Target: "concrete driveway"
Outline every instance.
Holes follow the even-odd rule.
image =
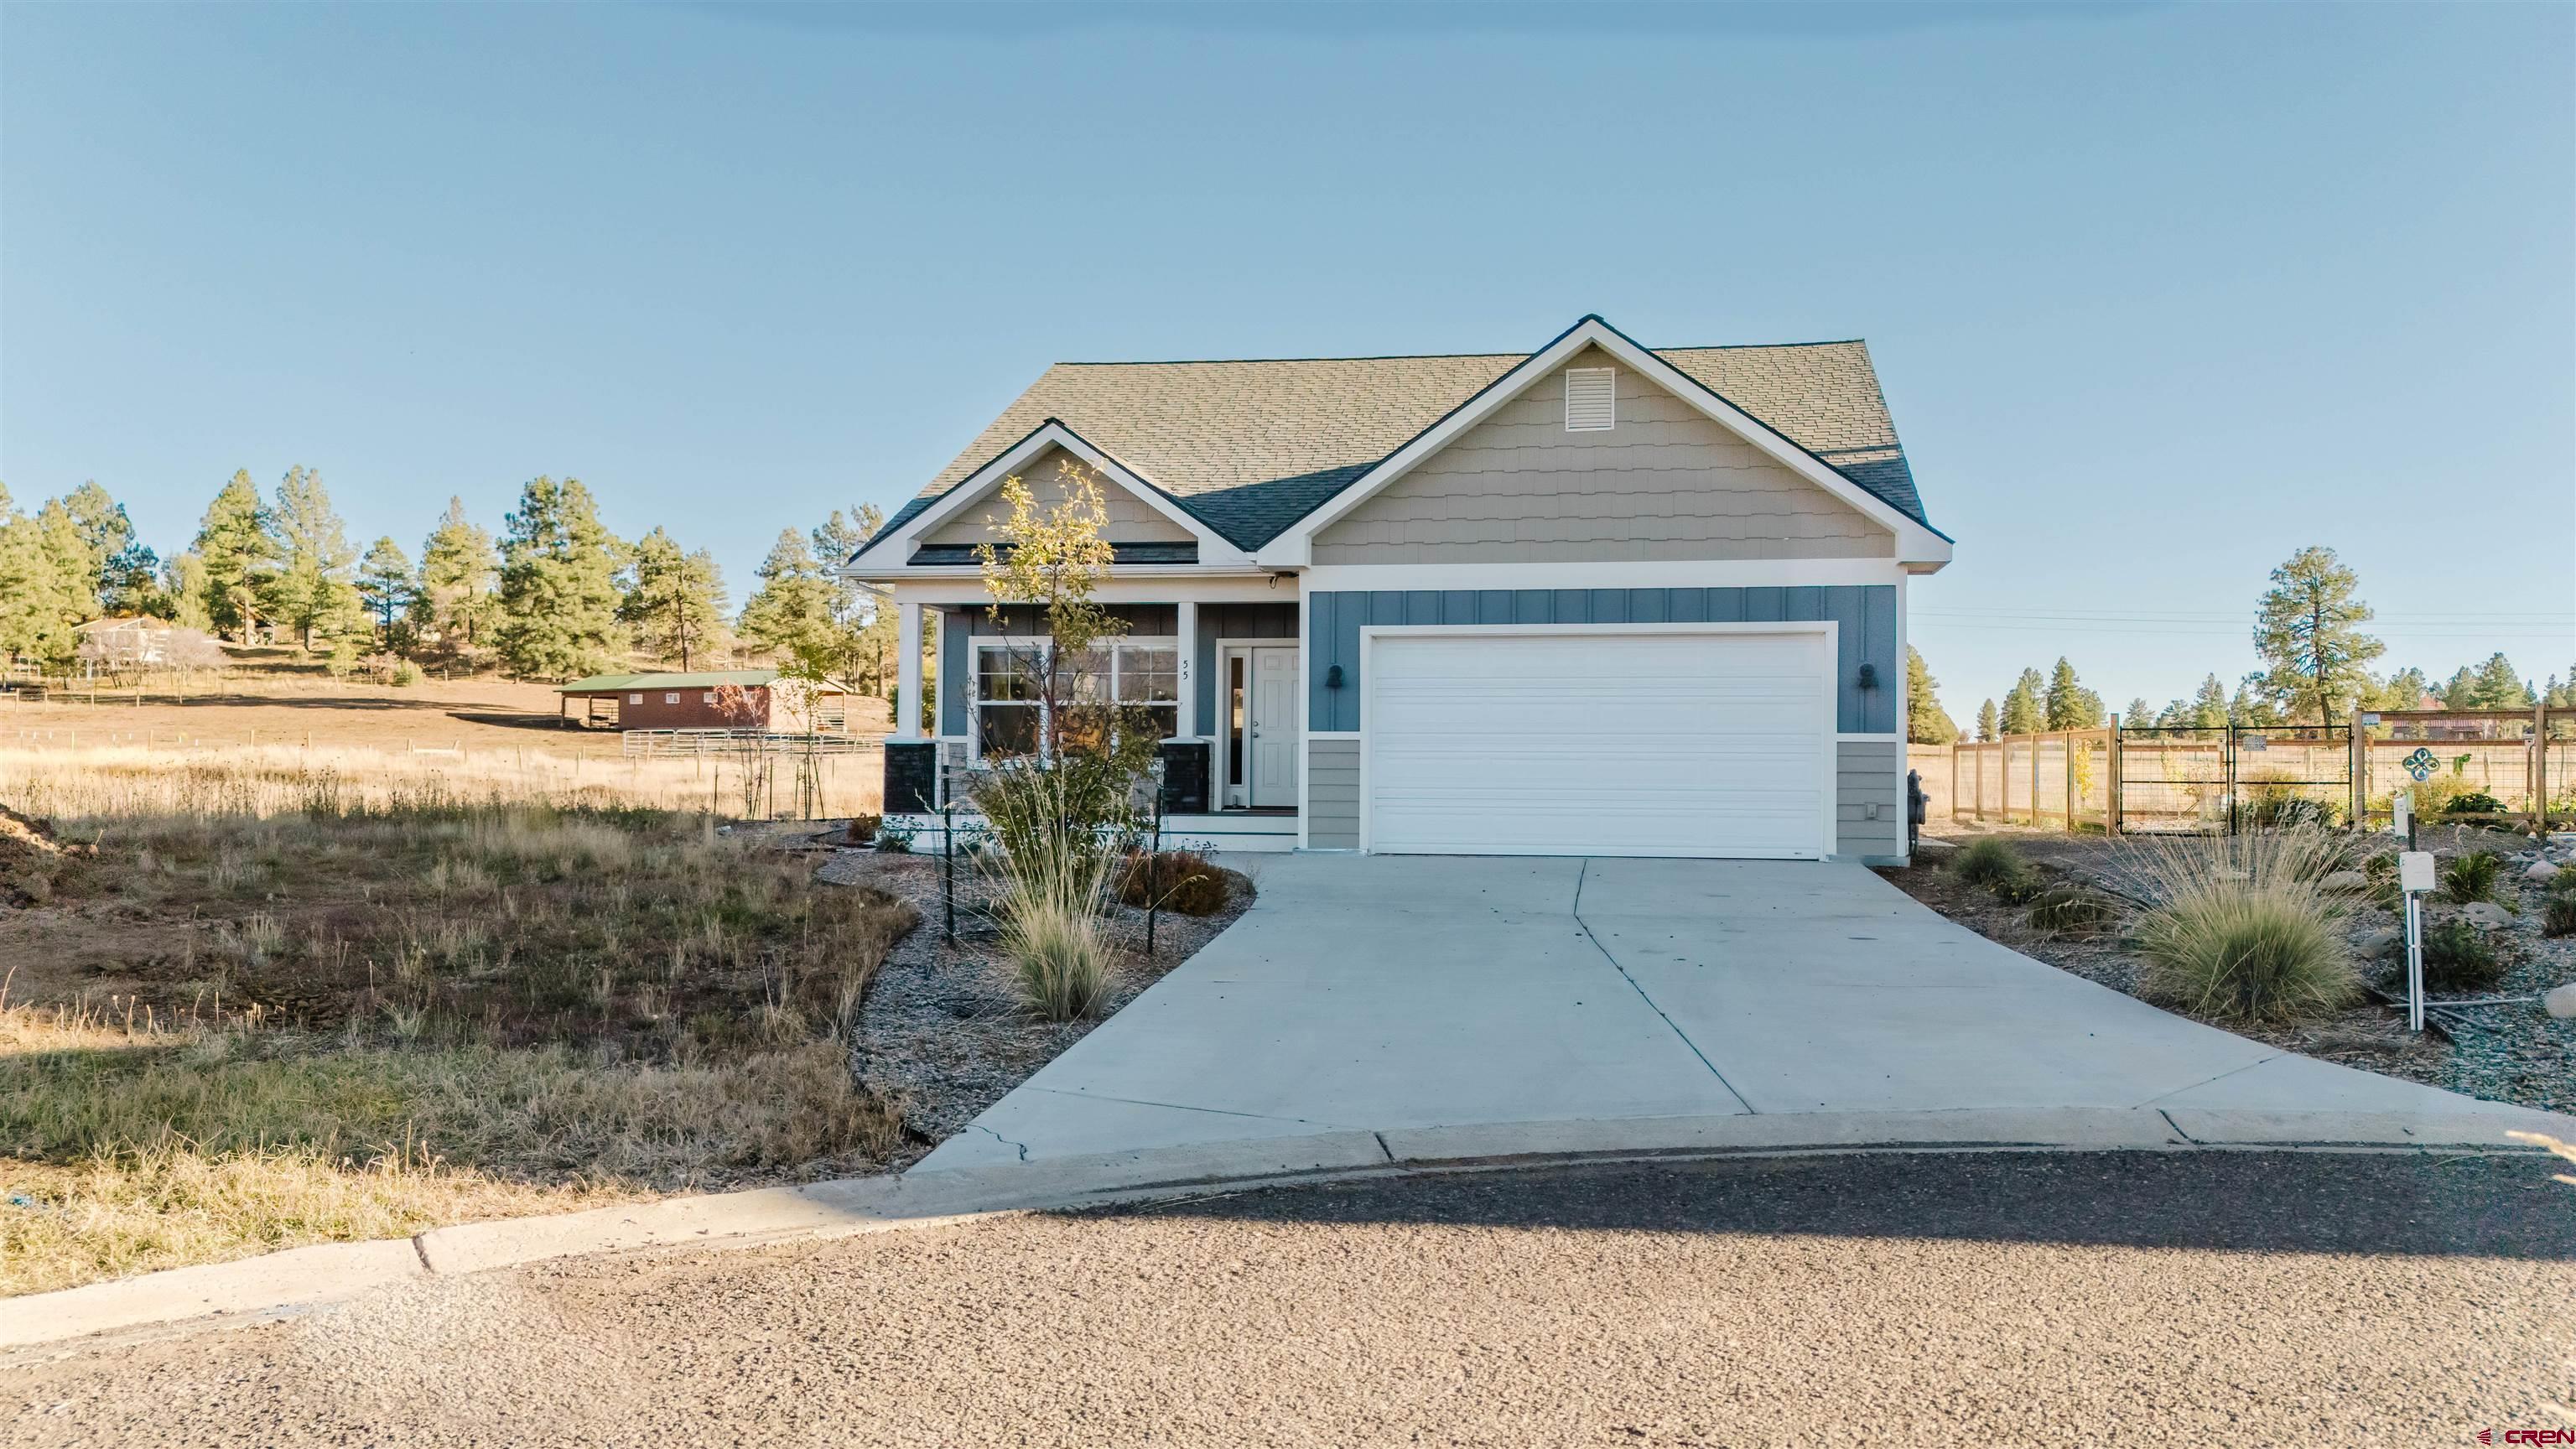
[[[914,1172],[1202,1143],[1464,1125],[1729,1116],[2126,1108],[2443,1115],[2514,1110],[2306,1058],[2193,1023],[2031,959],[1950,923],[1860,867],[1786,862],[1271,855],[1227,859],[1259,882],[1259,902],[1236,925],[932,1153]]]

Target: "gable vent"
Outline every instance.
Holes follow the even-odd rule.
[[[1615,370],[1608,368],[1569,368],[1565,375],[1566,426],[1567,431],[1591,431],[1610,430],[1615,427]]]

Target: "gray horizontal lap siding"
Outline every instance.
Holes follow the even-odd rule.
[[[1308,741],[1305,816],[1308,849],[1357,849],[1359,844],[1360,779],[1360,748],[1357,740],[1317,739]]]
[[[1901,788],[1900,745],[1891,741],[1842,741],[1837,746],[1837,855],[1888,859],[1902,855],[1906,843]],[[1868,819],[1868,805],[1879,806],[1878,819]]]
[[[1360,629],[1365,625],[1485,625],[1836,621],[1839,626],[1837,731],[1847,733],[1894,733],[1897,677],[1895,588],[1890,585],[1832,586],[1613,589],[1320,591],[1308,595],[1309,729],[1344,733],[1360,729],[1361,672]],[[1879,687],[1865,692],[1857,684],[1858,667],[1866,661],[1875,667]],[[1334,664],[1343,670],[1343,687],[1330,690],[1325,682]]]

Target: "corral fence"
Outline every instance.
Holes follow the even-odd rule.
[[[621,753],[628,758],[652,758],[752,751],[767,753],[831,755],[872,754],[882,751],[881,741],[827,733],[806,734],[790,732],[719,729],[669,729],[623,731]]]
[[[2576,820],[2576,709],[2363,712],[2338,725],[2187,727],[2123,726],[2010,735],[1990,741],[1909,747],[1909,765],[1921,778],[1930,819],[2113,833],[2221,833],[2302,821],[2369,828],[2390,821],[2395,790],[2414,790],[2429,819],[2453,798],[2489,796],[2499,808],[2474,814],[2514,818],[2536,830]]]

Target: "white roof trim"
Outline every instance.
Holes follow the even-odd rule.
[[[1588,316],[1548,346],[1528,358],[1259,550],[1257,558],[1266,567],[1304,567],[1310,564],[1313,537],[1589,347],[1596,347],[1744,438],[1767,455],[1895,533],[1897,561],[1941,565],[1951,558],[1951,543],[1818,460],[1773,429],[1726,403],[1708,388],[1597,318]]]
[[[1055,419],[1048,420],[1018,443],[959,482],[897,530],[884,535],[836,568],[834,573],[878,577],[906,571],[916,541],[950,521],[1053,448],[1081,459],[1116,485],[1193,535],[1199,547],[1200,567],[1247,568],[1252,558],[1175,504],[1165,492]]]

